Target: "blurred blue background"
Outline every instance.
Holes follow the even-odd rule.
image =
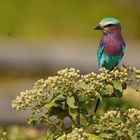
[[[25,123],[26,120],[27,112],[17,112],[11,108],[11,101],[22,91],[32,88],[34,84],[38,79],[45,78],[50,75],[55,75],[58,70],[67,67],[74,67],[79,69],[84,74],[93,71],[98,71],[98,68],[96,56],[99,42],[103,33],[92,30],[103,17],[116,17],[122,22],[122,31],[127,47],[122,63],[126,65],[130,64],[131,65],[140,68],[140,62],[139,64],[140,57],[139,52],[140,54],[140,0],[103,0],[58,0],[11,0],[1,0],[0,3],[0,125],[4,125]],[[139,101],[140,97],[138,93],[131,89],[129,89],[126,93],[125,99],[129,102],[140,108]]]

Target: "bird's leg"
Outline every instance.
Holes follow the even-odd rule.
[[[95,106],[94,113],[96,113],[100,100],[98,98]]]

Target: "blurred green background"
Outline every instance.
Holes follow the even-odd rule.
[[[140,10],[139,12],[140,0],[111,0],[113,1],[107,0],[104,1],[100,0],[58,0],[60,1],[54,0],[19,0],[21,1],[15,0],[1,0],[0,5],[0,17],[1,21],[0,24],[0,35],[5,38],[6,33],[11,36],[12,35],[15,37],[28,39],[33,38],[41,39],[44,38],[49,38],[66,37],[79,38],[94,39],[98,37],[97,33],[93,32],[92,31],[93,26],[97,24],[99,20],[105,17],[112,16],[117,18],[121,20],[123,28],[124,34],[129,39],[133,40],[137,39],[139,42],[140,34],[140,27],[139,29],[140,21]]]
[[[117,17],[121,22],[123,35],[127,45],[126,51],[122,63],[140,68],[140,62],[139,64],[140,54],[139,56],[140,48],[140,0],[89,0],[16,0],[1,0],[0,3],[0,115],[0,125],[2,126],[14,124],[25,124],[28,112],[17,112],[11,108],[11,102],[21,91],[32,88],[35,81],[42,78],[47,78],[48,75],[54,75],[57,70],[67,67],[74,67],[80,69],[81,73],[87,73],[93,71],[98,71],[98,67],[97,63],[96,54],[102,33],[93,30],[102,18],[107,17]],[[135,107],[140,108],[139,100],[140,98],[139,94],[132,89],[125,92],[127,94],[123,100],[126,107]],[[118,106],[118,101],[115,105]],[[106,103],[104,107],[108,106]],[[119,105],[121,105],[120,100]]]

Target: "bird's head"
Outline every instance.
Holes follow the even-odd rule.
[[[115,31],[119,31],[120,32],[121,31],[121,27],[120,22],[118,19],[111,17],[107,18],[105,18],[100,21],[99,26],[98,24],[95,28],[95,30],[100,30],[104,32],[102,33],[110,33]]]

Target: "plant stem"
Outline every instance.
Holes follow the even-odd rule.
[[[95,114],[97,110],[99,105],[100,100],[98,98],[95,106],[94,112]]]
[[[80,120],[80,109],[79,104],[77,110],[77,115],[76,119],[77,123],[77,127],[81,127]]]

